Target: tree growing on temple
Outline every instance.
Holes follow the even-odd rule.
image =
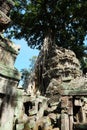
[[[28,45],[32,48],[36,48],[40,49],[43,44],[44,39],[47,37],[51,38],[50,39],[49,41],[51,41],[59,46],[61,46],[72,50],[76,53],[77,59],[78,57],[81,61],[82,57],[86,54],[86,47],[84,44],[84,37],[86,36],[87,32],[87,1],[85,0],[70,0],[26,0],[15,0],[15,6],[12,12],[11,13],[11,18],[13,21],[11,25],[10,35],[8,36],[14,36],[14,38],[19,39],[23,38],[27,41]]]

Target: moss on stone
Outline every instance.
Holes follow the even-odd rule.
[[[4,78],[5,77],[18,80],[19,81],[21,77],[21,76],[17,69],[15,68],[9,68],[9,66],[5,66],[5,65],[0,63],[0,76],[1,74]]]

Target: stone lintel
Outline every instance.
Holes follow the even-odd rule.
[[[69,95],[74,96],[85,96],[83,95],[87,96],[87,89],[80,89],[82,90],[76,89],[78,90],[64,90],[60,91],[63,93],[60,95],[67,96],[71,96]]]

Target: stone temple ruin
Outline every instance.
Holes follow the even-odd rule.
[[[87,80],[86,76],[83,76],[83,74],[81,70],[80,69],[80,64],[77,58],[76,57],[75,53],[70,50],[68,50],[64,48],[59,47],[55,45],[47,44],[49,39],[46,38],[42,49],[37,60],[35,72],[36,79],[36,85],[37,89],[43,96],[47,97],[47,103],[48,105],[46,110],[45,111],[48,117],[53,114],[53,116],[55,116],[54,120],[54,124],[52,124],[52,129],[55,128],[57,129],[58,128],[61,130],[86,130],[87,128],[87,84]],[[52,115],[51,118],[53,118]]]
[[[8,16],[8,14],[10,10],[14,4],[12,1],[6,0],[8,1],[2,0],[0,0],[0,130],[7,130],[7,129],[11,130],[13,129],[14,115],[14,109],[16,105],[16,89],[18,85],[18,83],[20,79],[20,74],[17,69],[13,66],[16,58],[18,54],[19,49],[20,48],[16,46],[8,39],[4,38],[2,32],[3,34],[4,29],[7,28],[8,25],[11,20],[10,19]]]
[[[26,90],[25,90],[21,87],[18,86],[18,83],[21,77],[19,71],[14,67],[14,63],[17,56],[20,48],[12,43],[9,39],[3,37],[3,30],[9,25],[10,19],[8,16],[10,10],[14,5],[13,1],[9,0],[0,0],[0,130],[56,130],[87,130],[87,78],[82,72],[80,69],[80,64],[73,51],[63,48],[59,47],[54,44],[53,45],[48,42],[49,38],[44,39],[44,44],[38,57],[35,66],[35,70],[31,75],[28,82],[29,82]]]

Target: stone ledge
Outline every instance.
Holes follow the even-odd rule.
[[[9,66],[6,66],[0,63],[0,75],[3,75],[1,76],[6,77],[11,79],[15,79],[15,80],[19,81],[21,77],[21,75],[16,68],[12,69],[13,68],[9,68]]]
[[[11,95],[9,96],[14,96],[15,95],[18,82],[19,81],[16,81],[12,79],[7,78],[0,76],[0,94],[3,94],[4,96],[8,95],[7,96]]]
[[[17,55],[18,54],[18,50],[17,52],[11,45],[8,45],[8,42],[5,38],[4,42],[0,40],[0,46],[4,48],[6,49],[4,50],[6,50],[13,53]],[[14,44],[10,41],[9,40],[10,44]]]
[[[78,96],[76,95],[81,96],[85,96],[83,95],[87,96],[87,89],[83,89],[79,90],[62,90],[61,93],[62,96],[68,96],[66,95],[70,96],[68,95],[72,96],[70,95],[74,96]]]

